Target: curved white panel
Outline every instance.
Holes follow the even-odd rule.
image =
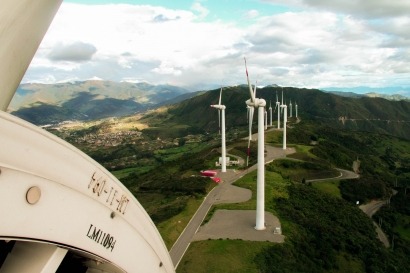
[[[1,58],[0,67],[0,110],[6,110],[6,109],[22,79],[25,72],[31,61],[53,18],[61,4],[62,0],[0,0],[0,54]]]
[[[95,161],[71,145],[49,133],[27,122],[0,111],[0,216],[4,224],[0,225],[0,237],[26,238],[30,240],[41,240],[81,250],[100,257],[128,272],[174,272],[174,268],[165,245],[155,226],[143,208],[127,189],[113,176]]]

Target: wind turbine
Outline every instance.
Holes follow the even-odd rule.
[[[269,109],[270,115],[270,127],[272,127],[272,113],[271,100],[270,103]]]
[[[287,116],[287,105],[283,103],[283,88],[282,90],[282,104],[279,106],[281,107],[283,112],[284,112],[283,121],[283,150],[286,150],[286,132]]]
[[[246,73],[249,89],[250,95],[250,99],[246,101],[246,104],[251,107],[258,109],[258,145],[257,152],[258,150],[257,163],[257,202],[256,217],[256,221],[255,230],[265,230],[264,207],[264,194],[265,180],[264,143],[264,114],[266,103],[265,99],[260,99],[256,98],[255,93],[252,89],[249,79],[246,62],[246,58],[244,58],[245,62]]]
[[[277,129],[280,129],[280,103],[278,99],[278,95],[276,91],[276,100],[275,111],[277,107],[278,109],[277,124]]]
[[[218,116],[218,118],[220,122],[219,125],[220,125],[222,148],[222,165],[221,169],[222,172],[226,172],[226,149],[225,130],[225,109],[226,109],[225,105],[222,105],[221,102],[222,90],[222,86],[220,92],[219,103],[216,105],[211,105],[211,107],[218,109],[219,118]]]

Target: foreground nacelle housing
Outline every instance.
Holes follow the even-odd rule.
[[[174,268],[165,245],[155,226],[143,208],[130,192],[117,179],[91,158],[76,148],[48,132],[0,110],[0,216],[1,220],[0,231],[0,239],[7,240],[26,241],[53,245],[79,253],[95,261],[93,268],[104,268],[104,272],[174,272]]]

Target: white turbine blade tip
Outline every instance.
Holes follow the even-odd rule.
[[[221,101],[222,91],[222,87],[221,87],[219,101],[219,105],[221,105]]]

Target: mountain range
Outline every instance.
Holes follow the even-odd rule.
[[[360,94],[352,92],[344,91],[323,91],[326,92],[332,93],[334,94],[345,97],[351,97],[355,98],[364,97],[379,98],[383,98],[388,100],[397,101],[405,100],[406,101],[410,101],[410,98],[399,94],[384,94],[372,92],[368,93]]]
[[[9,107],[8,111],[35,124],[40,125],[52,123],[56,123],[67,120],[89,120],[98,119],[115,116],[121,116],[128,115],[140,112],[156,106],[165,104],[168,100],[172,100],[179,96],[183,96],[182,99],[189,97],[189,91],[179,87],[168,85],[153,85],[144,83],[117,82],[96,80],[83,81],[55,84],[41,84],[33,83],[20,85]]]
[[[358,87],[345,88],[341,87],[327,87],[320,90],[326,90],[327,92],[331,92],[342,96],[346,96],[351,97],[349,96],[358,97],[362,96],[373,97],[379,97],[384,98],[390,100],[405,100],[410,101],[410,89],[406,87],[387,87],[379,88],[371,87],[362,86]]]
[[[345,130],[366,131],[397,136],[406,139],[410,139],[410,101],[392,101],[381,98],[361,97],[354,98],[350,97],[344,97],[314,89],[303,89],[288,87],[266,87],[257,90],[257,97],[265,99],[267,111],[272,107],[274,112],[277,93],[280,101],[282,89],[284,96],[284,101],[288,106],[288,119],[290,119],[290,101],[292,105],[292,115],[294,121],[296,113],[296,103],[298,106],[298,117],[304,121],[319,125],[325,125],[336,129]],[[207,131],[218,129],[218,113],[209,107],[210,104],[216,104],[219,99],[219,89],[215,89],[196,96],[169,107],[167,116],[161,113],[161,121],[166,124],[181,124],[192,127],[195,132],[199,129]],[[244,86],[223,88],[222,102],[226,107],[225,114],[227,131],[240,126],[246,127],[247,123],[245,102],[249,97],[249,90]],[[273,121],[276,121],[276,112],[273,116]],[[256,115],[253,120],[256,122]]]

